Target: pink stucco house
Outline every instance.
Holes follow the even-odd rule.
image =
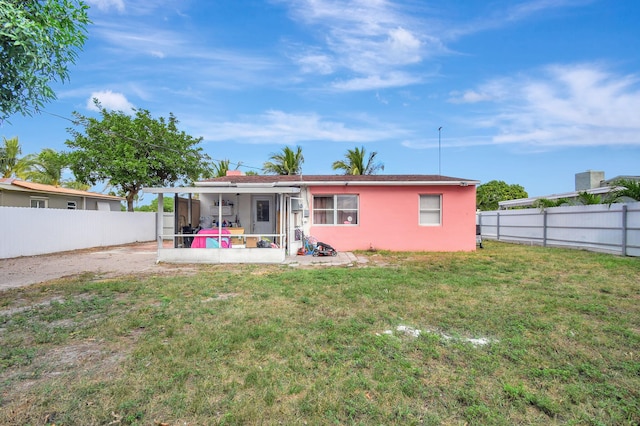
[[[475,223],[476,189],[478,181],[438,175],[310,175],[278,176],[268,175],[250,176],[237,173],[222,177],[198,182],[192,188],[149,188],[144,191],[159,194],[159,206],[163,194],[188,194],[190,199],[197,199],[199,203],[199,226],[206,229],[227,228],[236,236],[232,247],[244,250],[181,250],[181,246],[164,250],[159,243],[159,251],[169,250],[164,258],[159,252],[159,260],[221,263],[232,262],[282,262],[287,254],[294,254],[303,244],[300,235],[306,235],[329,244],[339,251],[367,250],[372,249],[398,251],[472,251],[476,249]],[[270,242],[269,250],[254,245],[256,240]]]

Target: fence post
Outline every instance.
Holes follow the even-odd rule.
[[[622,236],[621,247],[622,255],[625,256],[627,255],[627,216],[628,218],[627,210],[627,206],[625,203],[622,207]]]
[[[498,212],[496,212],[496,238],[499,242],[500,238],[500,213]]]
[[[547,245],[547,212],[546,207],[543,211],[543,247],[546,247]]]

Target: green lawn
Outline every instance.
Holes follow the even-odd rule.
[[[0,424],[138,424],[142,425],[269,424],[381,424],[485,424],[640,425],[640,260],[580,251],[521,246],[485,241],[485,249],[472,253],[362,253],[370,259],[368,266],[298,269],[287,266],[203,266],[196,275],[99,280],[89,275],[0,293]]]

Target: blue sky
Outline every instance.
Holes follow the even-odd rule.
[[[156,117],[175,114],[183,131],[203,139],[202,146],[213,159],[227,159],[258,170],[270,155],[286,146],[301,145],[305,159],[303,174],[334,174],[331,164],[357,145],[377,153],[388,174],[442,174],[487,182],[494,179],[524,186],[531,197],[574,190],[574,174],[592,169],[604,171],[607,179],[620,175],[640,175],[640,25],[640,2],[632,0],[429,1],[425,0],[218,0],[214,1],[164,0],[88,0],[91,20],[87,43],[70,71],[70,82],[53,85],[59,99],[45,105],[45,112],[32,117],[13,116],[0,126],[0,136],[19,138],[24,154],[38,152],[43,148],[66,149],[71,112],[93,115],[91,99],[97,96],[105,107],[129,111],[132,107],[146,109]]]

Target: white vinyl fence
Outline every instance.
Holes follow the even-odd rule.
[[[176,234],[174,220],[174,213],[172,212],[163,212],[163,235],[167,235]],[[163,237],[163,239],[171,240],[174,238],[170,237]]]
[[[122,212],[102,211],[0,207],[0,258],[8,258],[53,253],[63,251],[147,241],[154,241],[156,237],[156,214],[152,212]]]
[[[478,212],[477,222],[483,239],[493,239],[501,241],[547,246],[568,247],[629,256],[640,256],[640,203],[574,206],[548,208],[544,210],[532,208],[528,209]]]

